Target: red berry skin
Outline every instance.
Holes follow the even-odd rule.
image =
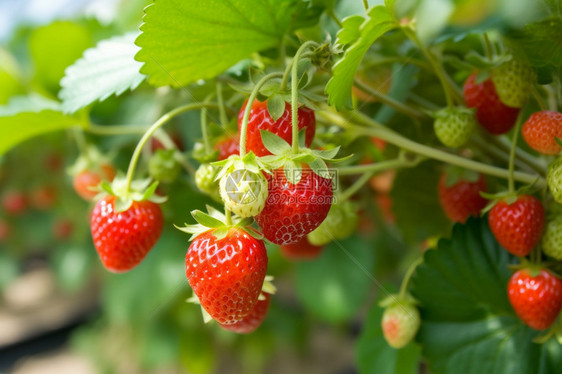
[[[237,133],[236,135],[230,136],[220,140],[215,144],[214,149],[219,151],[218,158],[219,161],[227,159],[230,155],[239,154],[240,150],[239,146],[240,140],[239,136]]]
[[[286,245],[296,243],[321,224],[329,212],[333,198],[332,181],[319,176],[308,169],[303,169],[301,179],[298,184],[293,184],[288,181],[282,169],[275,169],[272,175],[267,175],[269,194],[263,210],[255,219],[267,240],[279,245]]]
[[[553,275],[548,270],[543,269],[534,277],[530,269],[522,269],[513,274],[508,284],[508,296],[511,304],[516,313],[523,322],[530,327],[537,330],[546,330],[554,323],[562,307],[562,281]]]
[[[320,255],[323,250],[324,246],[317,246],[310,243],[306,237],[305,237],[295,243],[286,245],[279,246],[283,256],[289,260],[295,261],[312,260],[316,259]]]
[[[246,148],[248,152],[252,151],[258,156],[272,155],[262,143],[260,130],[266,130],[275,134],[292,144],[292,132],[291,105],[285,102],[285,109],[281,117],[276,122],[271,117],[267,109],[267,101],[261,102],[254,100],[250,113],[247,132]],[[309,147],[314,137],[316,128],[316,124],[314,111],[305,107],[298,108],[298,125],[299,131],[305,128],[305,145]],[[239,129],[241,129],[244,113],[247,103],[246,101],[239,112],[238,123]]]
[[[231,325],[220,325],[223,329],[241,334],[248,334],[253,332],[262,324],[266,317],[270,302],[270,295],[264,292],[265,300],[258,300],[253,310],[245,317],[241,320]]]
[[[498,201],[490,211],[488,218],[490,228],[496,239],[506,250],[515,255],[521,257],[528,255],[541,238],[545,222],[545,214],[544,209],[540,201],[532,195],[520,195],[514,203],[509,204],[504,200]]]
[[[51,208],[55,205],[57,198],[57,191],[54,187],[50,186],[42,186],[33,190],[30,195],[29,199],[33,207],[39,210],[47,210]]]
[[[543,110],[532,114],[524,124],[522,128],[522,133],[523,137],[529,146],[538,152],[545,154],[554,155],[559,153],[562,151],[562,147],[556,142],[556,138],[562,139],[562,113],[554,111]]]
[[[476,83],[477,73],[473,73],[466,81],[463,88],[464,97],[467,107],[472,108],[476,108],[476,117],[479,123],[490,133],[496,135],[507,133],[514,126],[519,112],[519,108],[512,108],[502,103],[497,93],[491,78],[486,79],[483,83]]]
[[[101,172],[99,171],[85,170],[75,176],[73,180],[73,187],[77,194],[87,201],[91,201],[99,192],[90,189],[97,186],[98,186],[102,180],[112,181],[115,176],[115,170],[112,165],[105,164],[100,166]]]
[[[116,196],[107,196],[97,201],[91,216],[91,230],[94,244],[101,260],[106,269],[112,272],[119,273],[129,271],[141,262],[158,240],[163,228],[163,215],[159,205],[148,200],[140,201],[134,201],[127,210],[120,212],[115,211]]]
[[[28,200],[24,193],[15,190],[5,192],[2,196],[1,202],[2,208],[7,214],[16,216],[25,213],[28,207]]]
[[[242,320],[252,312],[258,300],[266,274],[268,260],[264,242],[254,238],[243,230],[231,228],[226,237],[219,240],[215,237],[212,229],[197,236],[192,242],[186,255],[186,275],[189,283],[204,309],[221,325],[232,325]]]
[[[68,219],[58,219],[54,224],[52,228],[53,235],[55,239],[62,241],[68,240],[72,234],[74,230],[74,225],[72,221]]]
[[[477,216],[480,212],[487,204],[487,200],[480,196],[480,191],[486,191],[487,186],[485,178],[481,175],[477,181],[471,182],[461,179],[451,186],[446,186],[446,176],[444,173],[439,180],[438,189],[438,195],[440,203],[446,215],[451,221],[465,223],[469,216]]]

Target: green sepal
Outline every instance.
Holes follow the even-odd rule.
[[[102,155],[97,148],[97,147],[89,145],[84,152],[83,151],[76,160],[73,165],[69,166],[66,170],[69,175],[74,176],[86,170],[101,171],[101,165],[110,165],[111,163],[112,155],[108,156]]]
[[[269,114],[274,121],[276,121],[283,115],[285,108],[285,101],[282,96],[277,94],[272,94],[274,95],[269,96],[267,102],[267,109]]]
[[[260,130],[261,139],[266,149],[274,155],[283,155],[291,151],[292,149],[291,145],[282,138],[275,134],[266,130]]]
[[[333,175],[328,171],[328,168],[325,162],[320,158],[316,158],[311,162],[307,163],[312,171],[318,175],[323,178],[330,179],[332,179]]]
[[[224,226],[224,223],[219,220],[220,219],[215,218],[210,215],[199,210],[195,210],[191,212],[192,217],[200,224],[209,228],[218,228]]]
[[[290,183],[295,185],[299,183],[302,177],[302,166],[300,162],[296,162],[292,160],[286,160],[283,171],[286,178]]]
[[[390,307],[396,305],[417,305],[418,303],[416,299],[414,298],[409,294],[403,295],[405,296],[401,296],[398,294],[389,294],[388,296],[381,300],[378,304],[380,307],[385,308]]]
[[[117,212],[122,212],[130,208],[130,207],[134,201],[143,201],[148,200],[158,204],[164,203],[168,197],[155,195],[155,192],[158,186],[158,181],[151,183],[151,178],[136,180],[132,181],[129,190],[126,189],[126,177],[119,173],[114,179],[111,184],[105,181],[100,182],[100,188],[101,192],[95,197],[96,200],[101,198],[106,195],[112,195],[117,197],[115,204],[115,208]]]

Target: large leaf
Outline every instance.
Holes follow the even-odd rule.
[[[59,81],[63,77],[65,68],[70,65],[79,58],[83,51],[93,44],[92,36],[88,30],[83,26],[67,21],[58,21],[48,25],[34,30],[30,37],[29,43],[31,55],[33,59],[35,67],[35,79],[41,84],[52,92],[58,91],[59,87]]]
[[[433,236],[445,234],[451,225],[444,215],[438,200],[437,187],[437,183],[440,175],[435,163],[429,162],[425,162],[415,168],[400,170],[394,182],[391,196],[393,204],[392,209],[396,216],[396,221],[397,225],[407,242],[419,242]]]
[[[138,33],[128,33],[128,34],[101,41],[96,47],[86,50],[81,58],[65,70],[65,75],[61,81],[62,89],[58,95],[63,102],[63,110],[68,113],[74,112],[97,100],[103,100],[113,94],[119,95],[129,89],[135,89],[146,77],[138,72],[142,64],[134,60],[134,56],[140,49],[133,43]]]
[[[50,132],[77,126],[86,126],[85,121],[61,113],[60,103],[46,99],[39,96],[29,96],[27,97],[14,97],[7,106],[0,107],[0,142],[0,156],[4,153],[21,142],[35,136]]]
[[[345,43],[353,42],[346,50],[343,57],[333,66],[333,75],[326,87],[326,91],[330,105],[333,105],[338,110],[345,108],[352,109],[351,90],[355,73],[368,49],[378,38],[388,31],[396,27],[397,25],[391,13],[383,6],[377,6],[370,9],[368,14],[368,18],[360,24],[356,16],[348,21],[344,21],[344,27],[337,36]]]
[[[250,57],[252,53],[273,47],[280,43],[292,20],[298,0],[230,0],[226,1],[162,0],[154,3],[145,9],[144,23],[141,27],[142,34],[137,38],[136,43],[142,49],[136,54],[136,59],[144,63],[141,72],[149,76],[149,83],[156,85],[184,85],[200,79],[212,78],[241,60]]]
[[[427,358],[432,373],[446,373],[481,374],[558,373],[562,363],[562,350],[559,344],[553,339],[543,345],[531,342],[540,333],[527,327],[515,315],[508,301],[506,287],[511,273],[506,266],[516,259],[498,245],[489,229],[486,218],[471,219],[465,225],[455,224],[451,240],[440,240],[437,249],[426,252],[423,264],[419,266],[412,281],[412,293],[421,302],[422,326],[416,339],[423,345],[423,355]]]
[[[418,368],[421,350],[418,344],[412,343],[401,349],[395,349],[389,346],[383,336],[381,324],[383,310],[375,303],[370,310],[358,341],[356,349],[357,363],[360,374],[369,374],[373,373],[382,374],[415,374],[419,372]]]
[[[363,303],[372,282],[371,277],[365,273],[371,274],[374,266],[374,250],[359,237],[352,237],[340,242],[333,242],[325,248],[321,257],[314,261],[299,263],[296,269],[296,287],[298,297],[308,310],[322,318],[329,321],[341,321],[352,317]]]

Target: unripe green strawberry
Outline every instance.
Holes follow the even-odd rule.
[[[542,239],[542,248],[544,253],[548,256],[557,260],[562,260],[562,214],[553,219],[548,222],[547,223]]]
[[[456,148],[462,146],[469,140],[477,124],[476,120],[471,110],[463,107],[455,107],[453,108],[445,108],[436,113],[436,116],[434,124],[434,130],[437,137],[445,146]]]
[[[167,183],[174,181],[177,177],[181,171],[181,167],[174,157],[175,151],[171,149],[167,150],[163,149],[157,149],[150,159],[148,166],[150,176],[156,180]]]
[[[346,200],[341,203],[333,203],[326,218],[315,230],[308,234],[308,239],[311,244],[317,246],[322,246],[327,244],[334,239],[343,239],[354,233],[357,227],[358,221],[358,215],[352,202]]]
[[[399,349],[407,345],[415,336],[421,324],[421,318],[418,310],[412,303],[402,302],[396,302],[385,309],[382,319],[382,327],[384,338],[391,347]]]
[[[556,201],[562,204],[562,156],[550,163],[548,170],[547,177],[547,183],[551,193]]]
[[[515,108],[522,108],[525,104],[530,94],[534,77],[533,70],[527,64],[515,59],[511,59],[492,71],[492,80],[495,86],[498,95],[501,101],[507,106]]]
[[[200,165],[195,174],[195,181],[196,185],[200,191],[212,197],[217,200],[220,200],[220,196],[218,186],[218,184],[215,180],[218,170],[218,168],[206,163]]]
[[[257,215],[263,210],[268,194],[268,185],[267,181],[261,172],[255,173],[245,169],[237,169],[227,173],[221,177],[219,184],[219,191],[226,208],[241,217],[252,217]]]

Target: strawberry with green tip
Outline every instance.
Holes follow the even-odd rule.
[[[218,183],[215,179],[219,169],[216,167],[207,163],[203,163],[197,168],[195,175],[195,183],[198,189],[202,192],[210,196],[215,200],[220,201],[220,196]]]
[[[155,153],[151,157],[148,164],[149,173],[151,177],[160,182],[169,183],[173,182],[178,176],[181,170],[181,166],[175,158],[175,150],[171,149],[157,149]]]
[[[391,347],[398,349],[402,348],[412,341],[419,329],[421,324],[421,319],[420,314],[415,304],[411,298],[400,297],[397,295],[392,295],[381,302],[381,306],[385,307],[381,323],[384,338]]]
[[[508,284],[508,296],[511,304],[516,313],[523,322],[530,327],[536,330],[546,330],[554,323],[562,307],[562,281],[546,269],[534,266],[523,268],[512,275]]]
[[[562,139],[562,113],[554,111],[544,110],[532,114],[523,125],[522,130],[523,137],[529,146],[538,152],[549,155],[554,155],[558,154],[562,151],[562,147],[558,143],[556,139]]]
[[[226,208],[241,217],[253,217],[260,213],[264,208],[268,193],[267,181],[261,172],[255,173],[246,169],[236,169],[223,175],[220,180],[219,185],[219,191]]]
[[[514,108],[522,108],[528,100],[529,95],[532,90],[532,85],[534,78],[534,72],[528,65],[519,60],[512,58],[493,70],[491,75],[495,88],[500,99],[505,105]]]
[[[113,186],[103,185],[108,194],[98,200],[91,215],[91,231],[94,244],[101,260],[106,269],[112,272],[119,273],[129,271],[140,263],[157,242],[163,229],[163,215],[159,203],[163,200],[153,194],[156,188],[156,183],[147,189],[149,180],[134,182],[134,191],[123,192],[126,184],[123,179],[116,179]]]
[[[434,129],[437,138],[445,145],[449,147],[456,148],[463,146],[470,138],[476,126],[476,120],[471,110],[463,107],[455,107],[453,108],[446,108],[439,111],[435,114]]]
[[[521,257],[528,255],[540,240],[543,232],[545,217],[544,209],[541,202],[533,196],[529,195],[518,195],[504,198],[495,203],[488,215],[488,220],[490,228],[496,239],[506,250],[515,255]]]

